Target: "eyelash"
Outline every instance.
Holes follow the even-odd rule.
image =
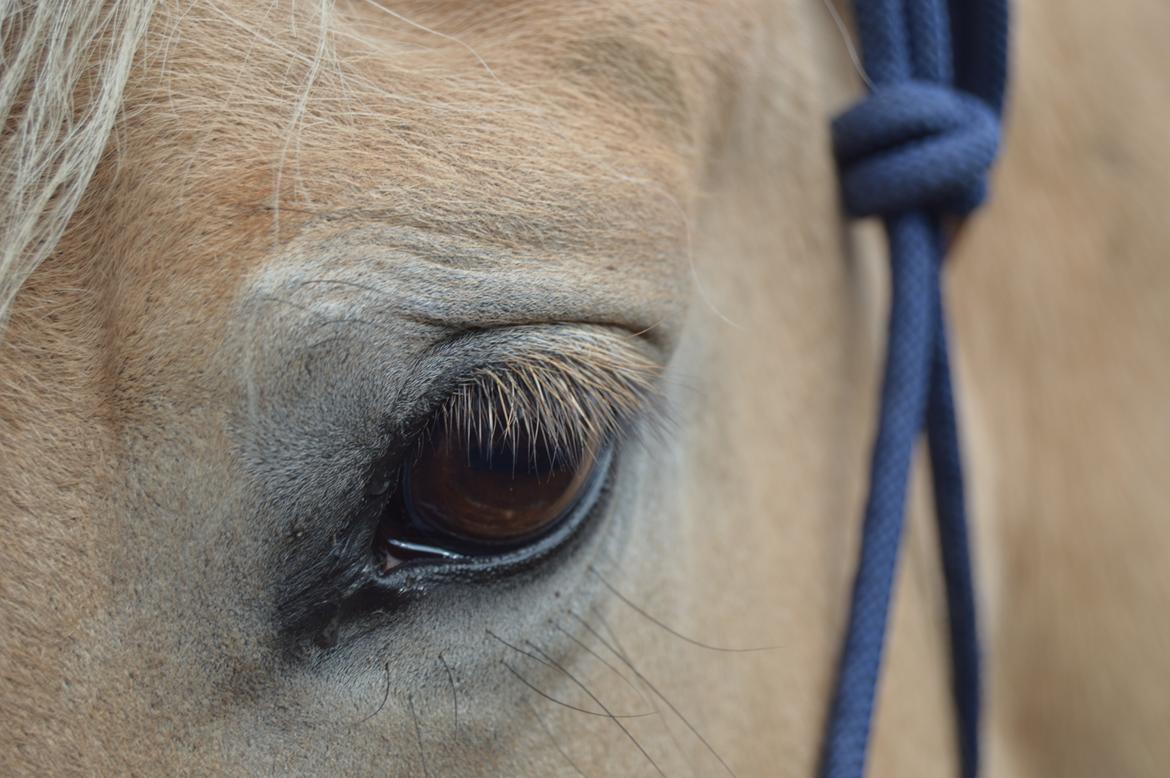
[[[530,438],[537,435],[570,451],[589,440],[614,440],[636,418],[655,430],[666,423],[656,391],[660,368],[631,349],[619,356],[591,351],[578,355],[537,351],[499,364],[479,368],[457,387],[431,418],[469,440],[517,440],[522,432]]]

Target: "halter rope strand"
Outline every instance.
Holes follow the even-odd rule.
[[[979,766],[980,658],[960,454],[940,275],[945,249],[942,218],[967,215],[982,202],[986,192],[985,177],[997,152],[1006,76],[1008,15],[1006,0],[854,0],[855,18],[872,92],[833,123],[832,132],[846,209],[853,216],[882,216],[888,232],[892,288],[887,351],[878,428],[872,454],[871,477],[848,625],[821,760],[821,778],[859,778],[863,775],[892,588],[903,527],[906,491],[914,446],[924,426],[929,446],[935,506],[948,605],[953,689],[962,777],[975,778]]]

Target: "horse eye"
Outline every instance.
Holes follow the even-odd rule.
[[[455,558],[498,554],[543,537],[570,515],[589,508],[581,503],[595,498],[598,490],[590,488],[601,474],[602,445],[597,441],[576,445],[550,441],[544,434],[515,428],[482,441],[474,434],[459,434],[439,423],[426,438],[417,456],[403,466],[399,493],[385,516],[378,536],[388,567],[397,561],[425,556]]]

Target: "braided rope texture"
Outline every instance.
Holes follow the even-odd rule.
[[[883,218],[887,230],[891,267],[891,294],[886,361],[860,549],[847,626],[821,758],[821,778],[861,778],[864,772],[894,579],[903,530],[907,485],[914,447],[924,430],[928,442],[949,619],[952,685],[962,777],[973,778],[978,774],[981,696],[979,643],[960,450],[941,277],[945,248],[941,220],[970,214],[986,197],[986,177],[998,150],[1006,81],[1009,15],[1006,0],[854,0],[855,19],[861,42],[864,66],[873,88],[867,97],[834,121],[832,129],[845,209],[851,216]]]

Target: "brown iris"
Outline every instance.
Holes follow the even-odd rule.
[[[474,548],[508,546],[531,540],[546,532],[578,504],[592,482],[601,446],[597,445],[554,445],[542,434],[515,429],[482,443],[474,435],[456,434],[439,424],[426,439],[419,453],[403,471],[400,517],[383,530],[394,557],[427,549],[443,554],[475,553]]]

